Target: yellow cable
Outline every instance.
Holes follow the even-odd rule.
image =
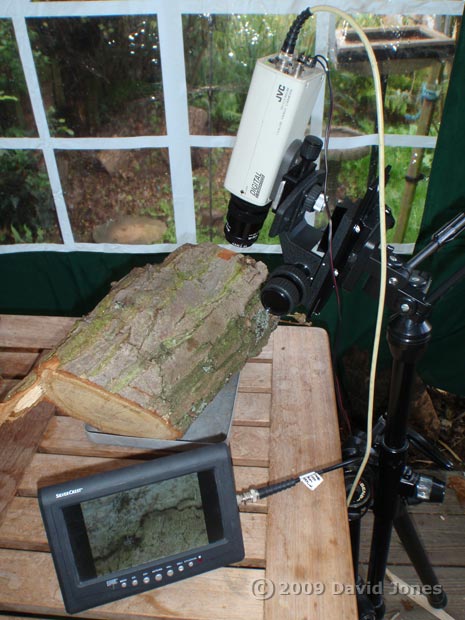
[[[358,34],[366,50],[371,67],[375,89],[379,152],[378,159],[379,195],[380,245],[380,260],[381,264],[380,283],[380,288],[370,374],[368,411],[367,416],[367,443],[365,453],[347,499],[347,506],[351,503],[354,493],[369,459],[372,441],[372,431],[374,411],[374,400],[376,372],[381,335],[385,300],[387,265],[385,206],[385,178],[384,174],[385,164],[384,121],[382,88],[380,75],[374,51],[364,31],[351,15],[337,8],[323,5],[310,7],[311,13],[326,12],[332,13],[347,21]]]

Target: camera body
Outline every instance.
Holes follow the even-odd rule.
[[[225,187],[231,194],[225,230],[226,240],[239,247],[249,247],[256,241],[277,189],[278,174],[286,152],[291,144],[297,139],[301,141],[324,79],[324,72],[320,67],[311,65],[306,58],[298,59],[283,53],[258,59],[255,67],[225,180]]]

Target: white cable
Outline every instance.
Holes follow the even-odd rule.
[[[378,148],[379,206],[380,234],[380,261],[381,265],[379,298],[370,373],[368,410],[367,415],[367,438],[365,454],[349,493],[347,500],[347,506],[351,503],[354,493],[369,459],[372,441],[372,430],[374,411],[374,397],[376,372],[379,350],[385,301],[387,263],[385,209],[385,178],[384,174],[385,164],[384,119],[381,79],[374,51],[364,31],[352,16],[341,10],[331,6],[319,5],[310,8],[312,13],[325,12],[332,13],[347,21],[358,34],[366,50],[371,67],[374,83],[375,91],[378,134]]]

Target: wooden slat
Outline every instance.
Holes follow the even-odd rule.
[[[263,618],[263,603],[252,596],[252,583],[263,576],[263,570],[244,568],[223,568],[165,587],[99,607],[81,615],[85,617],[107,620],[124,620],[133,619],[162,620],[173,618],[184,620],[242,620],[249,618],[256,620]],[[44,553],[13,550],[0,550],[0,574],[2,592],[0,608],[15,612],[49,614],[63,614],[64,610],[59,588],[55,575],[50,554]]]
[[[17,549],[35,551],[48,551],[48,544],[41,516],[37,499],[30,497],[15,497],[10,504],[5,512],[4,517],[0,525],[0,548]]]
[[[50,422],[43,436],[40,446],[42,452],[61,454],[121,458],[129,457],[133,456],[136,457],[141,454],[141,450],[136,448],[128,448],[94,443],[88,437],[85,431],[85,426],[83,422],[75,419],[64,416],[56,416]]]
[[[8,422],[0,426],[0,444],[1,448],[0,471],[0,520],[3,511],[15,494],[19,483],[36,450],[41,437],[54,411],[54,407],[46,403],[41,403],[20,419]]]
[[[354,619],[358,617],[355,596],[350,594],[332,595],[333,583],[353,584],[353,573],[343,477],[341,472],[333,472],[313,493],[300,484],[288,491],[269,497],[266,560],[266,576],[276,593],[265,601],[265,620],[281,620],[285,618],[306,618],[314,620],[334,618]],[[273,376],[273,395],[270,442],[270,480],[278,480],[330,462],[336,462],[341,459],[336,408],[330,368],[330,359],[327,334],[321,329],[289,327],[278,330],[274,335]],[[325,590],[323,594],[305,594],[305,588],[311,588],[320,583]],[[288,584],[298,589],[289,595],[280,584]]]
[[[259,355],[252,359],[257,360],[272,362],[273,346],[273,333],[272,333],[268,341],[268,342],[263,348]]]
[[[37,348],[53,348],[62,339],[67,335],[76,320],[76,318],[43,316],[30,316],[0,315],[0,347]]]
[[[133,465],[142,461],[136,460],[90,457],[76,457],[64,455],[50,455],[37,453],[33,457],[22,478],[18,485],[18,494],[24,496],[36,496],[38,487],[47,486],[64,482],[86,476],[127,466]]]
[[[240,516],[242,533],[244,541],[245,553],[245,560],[239,563],[242,565],[263,568],[265,565],[266,529],[267,516],[263,514],[253,513],[241,513]]]
[[[6,378],[22,378],[27,375],[38,358],[40,352],[36,351],[0,351],[0,374]]]
[[[464,573],[464,568],[439,567],[436,571],[439,581],[443,585],[447,595],[448,601],[445,611],[449,614],[449,620],[463,620],[465,616]],[[386,619],[391,618],[401,620],[434,620],[434,616],[427,611],[416,605],[401,590],[398,594],[396,589],[390,581],[386,579],[385,584]],[[410,585],[414,585],[418,587],[420,583],[414,569],[410,566],[397,566],[389,568],[395,575]]]
[[[141,450],[133,448],[123,448],[115,446],[94,443],[87,437],[83,423],[77,420],[63,416],[57,416],[49,423],[40,445],[40,451],[50,453],[87,456],[88,455],[106,457],[135,457],[141,454]],[[268,448],[269,430],[265,428],[253,428],[237,427],[233,426],[230,438],[233,460],[237,465],[268,466]]]
[[[24,616],[10,615],[11,614],[6,615],[2,613],[2,620],[24,620]],[[46,618],[48,617],[41,616],[40,620],[57,620],[50,617]]]
[[[260,362],[247,362],[241,371],[238,388],[238,392],[271,393],[271,380],[272,364],[265,362]]]
[[[234,415],[233,424],[237,426],[264,426],[268,427],[270,422],[271,400],[271,393],[251,393],[237,392],[234,410]]]
[[[6,615],[2,612],[1,616],[2,620],[24,620],[24,616],[22,615],[9,615],[11,614]],[[52,618],[51,616],[44,616],[40,615],[40,620],[56,620],[56,618]]]
[[[463,566],[465,558],[465,519],[462,515],[414,514],[414,520],[431,562],[435,566]],[[392,537],[388,561],[390,565],[409,565],[410,561],[394,530]],[[362,561],[368,560],[373,519],[372,514],[368,514],[362,521],[362,540],[360,549]]]
[[[48,551],[48,544],[37,499],[28,497],[15,497],[6,511],[5,517],[0,525],[0,547],[4,548],[34,551]],[[264,567],[265,557],[266,514],[241,513],[241,524],[245,549],[245,557],[240,566]]]
[[[269,460],[269,428],[232,426],[230,437],[230,444],[233,463],[236,465],[255,467],[267,467]]]

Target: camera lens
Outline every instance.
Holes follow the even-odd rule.
[[[226,240],[232,244],[239,247],[249,247],[255,243],[265,220],[271,203],[263,207],[253,205],[231,194],[224,231]]]
[[[282,316],[292,313],[296,307],[302,303],[304,299],[310,283],[309,278],[303,268],[293,265],[283,265],[274,271],[269,278],[262,289],[261,294],[261,301],[266,310],[275,315]]]

